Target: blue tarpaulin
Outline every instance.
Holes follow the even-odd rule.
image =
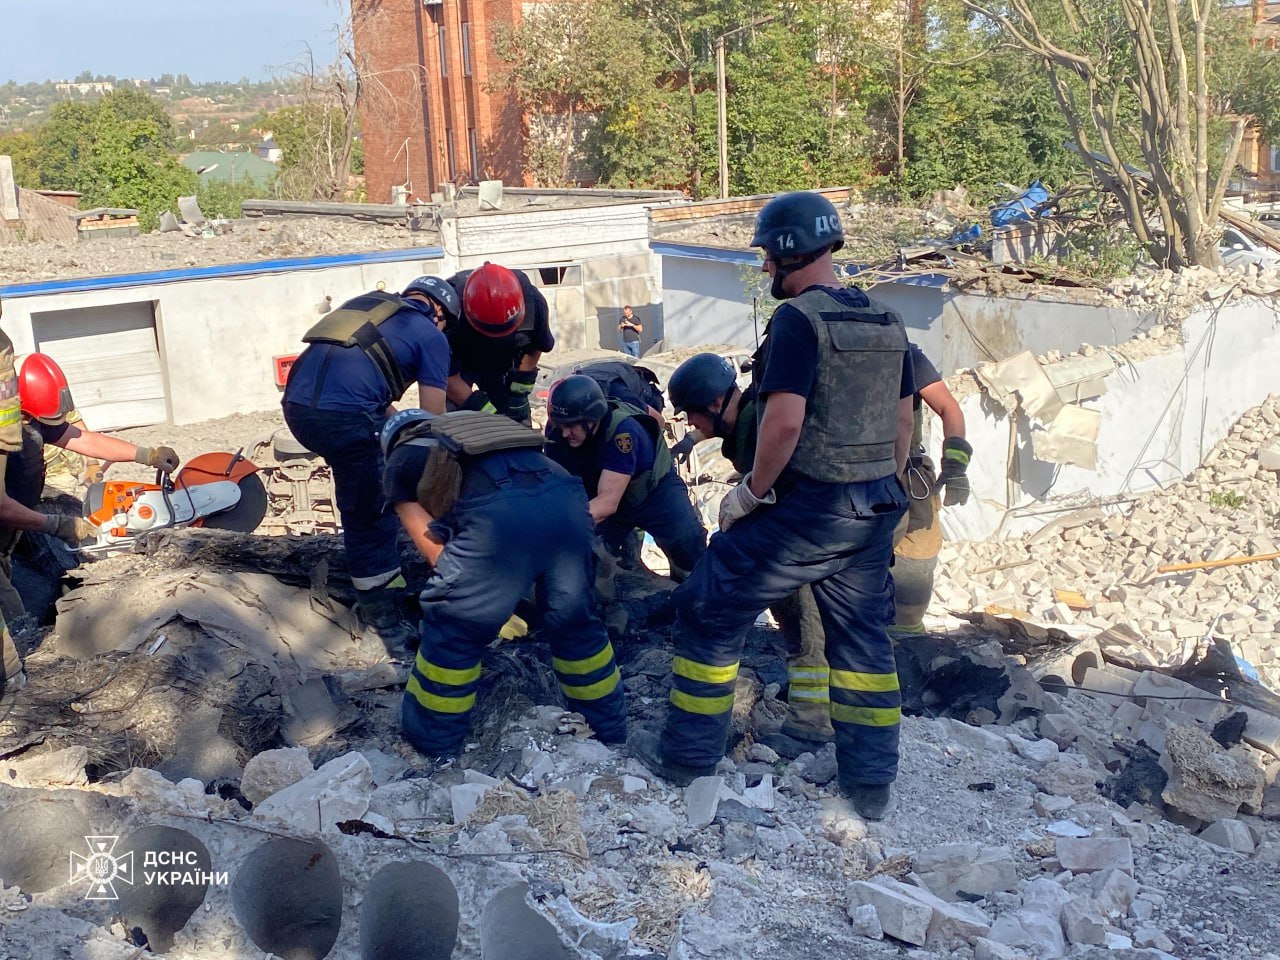
[[[991,212],[992,226],[998,227],[1033,219],[1039,215],[1040,207],[1050,198],[1050,194],[1041,181],[1036,180],[1018,197],[992,208]]]

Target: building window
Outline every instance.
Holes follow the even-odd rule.
[[[480,167],[478,155],[478,150],[476,134],[474,128],[468,130],[471,171],[473,176],[478,179],[480,175]]]
[[[1280,172],[1280,146],[1274,145],[1270,147],[1269,156],[1270,162],[1269,167],[1269,171],[1273,173]]]
[[[446,132],[446,138],[447,158],[449,174],[450,178],[456,177],[457,173],[455,154],[454,132],[449,128]]]
[[[466,22],[462,22],[461,28],[462,73],[464,77],[472,77],[470,30],[470,25]]]
[[[438,41],[440,65],[441,77],[448,77],[448,64],[446,34],[444,26],[442,25],[438,27]]]

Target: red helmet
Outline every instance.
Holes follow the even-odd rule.
[[[520,327],[525,318],[525,298],[519,279],[514,272],[502,266],[486,262],[482,266],[474,270],[466,280],[462,295],[463,312],[471,326],[481,334],[495,338],[509,335]]]
[[[19,377],[19,389],[22,413],[49,424],[58,424],[64,422],[65,416],[75,408],[66,376],[57,363],[50,356],[40,353],[30,354],[23,362]]]

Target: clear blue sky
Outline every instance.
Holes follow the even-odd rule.
[[[344,18],[345,0],[116,0],[0,0],[0,83],[11,79],[21,82],[70,79],[83,70],[123,77],[154,77],[166,73],[185,73],[196,81],[268,79],[273,69],[298,60],[310,45],[319,63],[333,60],[334,25]]]

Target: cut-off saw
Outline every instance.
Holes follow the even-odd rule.
[[[106,481],[90,484],[84,499],[84,517],[99,530],[96,539],[83,542],[79,550],[89,554],[98,554],[132,547],[144,535],[157,530],[178,527],[202,527],[248,533],[259,527],[267,511],[267,491],[255,464],[238,453],[216,452],[196,456],[170,477],[157,471],[155,483],[132,481]]]

